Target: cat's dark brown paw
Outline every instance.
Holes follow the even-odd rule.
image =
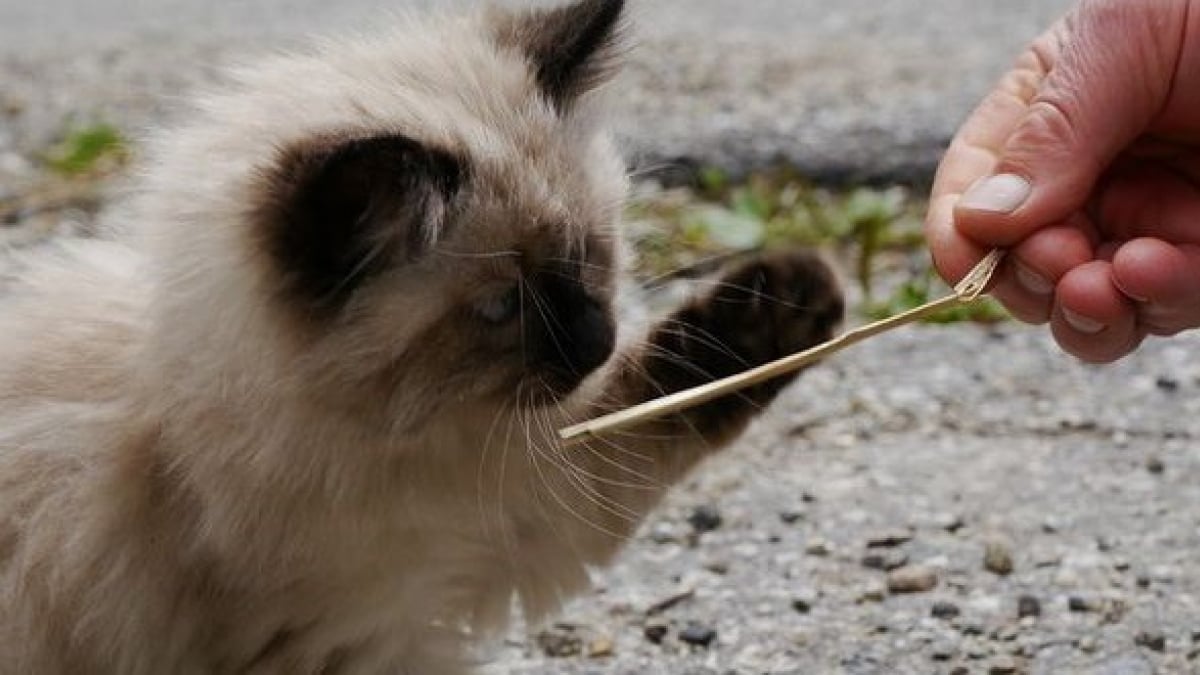
[[[819,257],[805,250],[764,255],[726,271],[712,290],[685,306],[658,327],[652,336],[648,370],[664,394],[679,391],[746,370],[829,340],[844,316],[844,301],[834,274]],[[704,405],[687,414],[690,427],[707,436],[737,430],[796,376],[786,376]]]

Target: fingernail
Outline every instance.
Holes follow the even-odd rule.
[[[1021,177],[1013,174],[1002,174],[979,180],[965,193],[958,204],[959,208],[998,213],[1011,213],[1020,207],[1029,197],[1033,189],[1028,181]]]
[[[1130,299],[1138,303],[1145,304],[1150,303],[1149,299],[1129,292],[1125,288],[1115,276],[1114,277],[1113,281],[1120,292]]]
[[[1015,276],[1019,284],[1026,290],[1035,295],[1043,296],[1052,294],[1055,290],[1055,286],[1042,276],[1021,262],[1015,260],[1014,264]]]
[[[1063,309],[1062,311],[1064,320],[1076,331],[1084,334],[1093,335],[1100,333],[1106,328],[1105,324],[1083,316],[1069,310]]]

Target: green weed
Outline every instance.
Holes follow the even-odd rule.
[[[646,278],[655,278],[704,261],[733,253],[802,246],[825,249],[845,261],[863,295],[862,314],[874,317],[887,316],[914,307],[932,298],[942,290],[925,256],[910,255],[922,247],[921,219],[926,205],[902,187],[878,189],[864,187],[838,191],[813,186],[797,175],[785,172],[755,175],[736,183],[718,169],[701,170],[696,189],[653,192],[636,197],[629,211],[638,271]],[[997,303],[985,302],[944,313],[932,319],[937,322],[1000,321],[1006,316]],[[892,263],[898,256],[910,262],[911,273],[898,280]]]
[[[124,137],[116,127],[103,123],[96,123],[74,128],[67,132],[62,140],[47,151],[45,155],[45,161],[48,168],[57,174],[68,177],[74,177],[111,171],[124,163],[128,155],[128,144]]]

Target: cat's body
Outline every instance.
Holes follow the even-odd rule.
[[[470,671],[463,643],[503,628],[515,596],[530,615],[540,616],[587,583],[587,567],[607,561],[666,487],[739,432],[782,381],[649,426],[634,435],[567,450],[554,443],[554,428],[704,381],[826,338],[841,315],[841,299],[825,267],[802,254],[734,270],[729,284],[682,309],[646,336],[616,337],[612,300],[624,170],[593,116],[588,93],[606,74],[622,2],[587,0],[559,10],[414,23],[388,39],[327,46],[315,55],[280,58],[239,75],[237,85],[205,100],[195,122],[158,140],[126,241],[65,242],[29,261],[18,282],[0,301],[0,674],[388,673],[446,675]]]

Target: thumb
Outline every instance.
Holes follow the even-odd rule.
[[[1006,137],[996,139],[997,161],[993,172],[970,187],[956,206],[954,216],[958,228],[970,239],[993,246],[1013,246],[1040,228],[1059,222],[1084,207],[1102,173],[1128,145],[1145,132],[1168,98],[1182,40],[1187,4],[1171,0],[1085,0],[1051,31],[1034,43],[1030,50],[1043,75],[1040,85],[1030,89],[1031,97],[1021,117]]]

